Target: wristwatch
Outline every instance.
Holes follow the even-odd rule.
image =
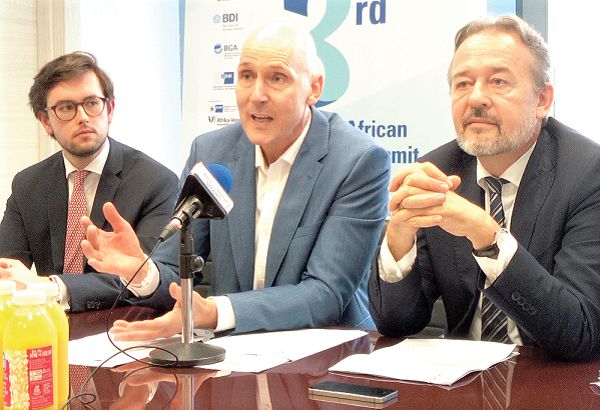
[[[484,248],[480,249],[473,249],[472,254],[477,257],[485,257],[493,259],[497,259],[499,252],[499,243],[501,244],[505,237],[505,235],[509,234],[508,229],[502,228],[495,233],[495,237],[494,242],[490,245]]]

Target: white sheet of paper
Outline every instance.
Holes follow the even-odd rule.
[[[222,362],[201,367],[209,369],[248,372],[259,372],[288,362],[297,360],[366,335],[366,332],[359,330],[317,329],[302,329],[288,331],[266,332],[238,335],[212,339],[207,343],[223,347],[226,351],[226,359]]]
[[[488,342],[442,339],[407,339],[393,346],[377,350],[368,355],[364,354],[352,355],[344,359],[329,369],[331,371],[364,374],[403,380],[445,385],[451,385],[470,372],[484,370],[513,356],[516,345]]]
[[[260,372],[287,362],[300,359],[354,339],[364,336],[366,332],[359,330],[313,329],[304,329],[300,330],[257,333],[222,337],[211,340],[207,343],[223,347],[226,351],[225,361],[202,367],[207,369],[224,370],[240,372]],[[78,365],[97,366],[117,351],[108,340],[106,333],[96,335],[69,342],[69,363]],[[116,343],[122,348],[143,344],[163,347],[167,344],[180,340],[180,335],[172,338],[155,341],[142,342]],[[134,361],[130,357],[120,354],[101,366],[111,367]],[[131,356],[140,359],[147,357],[151,348],[128,351]]]

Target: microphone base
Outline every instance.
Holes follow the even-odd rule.
[[[164,347],[165,351],[158,349],[152,350],[149,355],[150,362],[157,365],[176,367],[191,367],[211,364],[223,361],[225,358],[225,349],[220,347],[206,344],[201,342],[189,343],[184,343],[178,342]],[[174,354],[167,353],[166,351],[173,353]]]

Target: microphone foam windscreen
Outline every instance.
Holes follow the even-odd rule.
[[[221,164],[214,163],[212,164],[207,164],[207,168],[213,176],[219,183],[226,192],[229,193],[232,187],[232,175],[229,169],[225,166]]]

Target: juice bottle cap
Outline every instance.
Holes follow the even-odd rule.
[[[26,289],[17,291],[13,294],[12,301],[13,305],[19,306],[42,305],[46,303],[47,298],[45,293],[39,290],[34,290]]]
[[[0,295],[12,295],[16,290],[16,284],[14,281],[8,280],[0,280]]]
[[[35,283],[32,283],[27,286],[27,289],[35,290],[39,290],[45,293],[46,296],[49,297],[56,298],[58,295],[58,291],[59,293],[58,287],[55,283],[51,282],[39,282]]]

